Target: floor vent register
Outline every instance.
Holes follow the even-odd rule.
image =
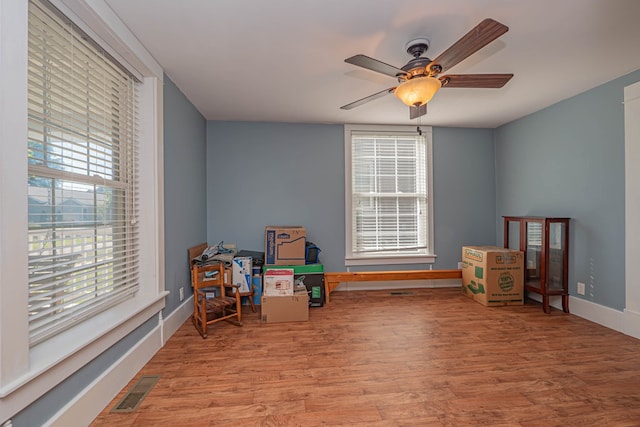
[[[147,376],[142,376],[135,384],[122,398],[118,403],[111,411],[113,413],[121,413],[134,412],[143,400],[156,384],[160,377],[159,375],[149,375]]]

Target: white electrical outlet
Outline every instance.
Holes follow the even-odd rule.
[[[581,282],[577,282],[577,293],[580,295],[585,295],[586,290],[585,288],[585,284]]]
[[[184,300],[184,287],[180,287],[182,288],[179,288],[179,300],[182,301]]]
[[[462,262],[459,262],[457,263],[458,267],[456,268],[461,269],[462,269]]]

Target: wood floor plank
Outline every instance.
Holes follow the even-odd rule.
[[[450,426],[640,426],[640,341],[555,309],[544,315],[538,303],[529,301],[523,306],[485,308],[459,293],[459,289],[444,288],[438,289],[410,289],[411,295],[391,295],[389,291],[333,292],[331,305],[310,309],[309,322],[261,324],[259,313],[243,312],[243,328],[220,322],[212,327],[208,339],[201,339],[189,319],[94,421],[92,426]],[[110,414],[110,409],[141,375],[161,375],[160,380],[133,414]]]

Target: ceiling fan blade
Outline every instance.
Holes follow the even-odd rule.
[[[439,77],[443,88],[502,88],[513,76],[513,74],[452,74]]]
[[[375,59],[361,54],[359,54],[346,59],[345,58],[345,62],[368,69],[377,72],[393,77],[396,77],[400,75],[405,75],[407,74],[404,70],[382,62]]]
[[[349,110],[364,104],[393,92],[395,89],[395,87],[392,87],[379,92],[368,96],[353,102],[340,107],[340,108],[345,110]]]
[[[508,27],[488,17],[475,27],[431,62],[427,69],[434,65],[438,65],[442,68],[442,72],[452,67],[468,57],[499,37],[508,31]]]
[[[421,105],[416,107],[416,106],[409,107],[410,109],[410,119],[414,119],[416,118],[427,114],[427,104],[423,104]]]

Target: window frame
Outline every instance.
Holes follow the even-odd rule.
[[[30,341],[35,345],[130,298],[138,290],[137,175],[138,144],[137,136],[137,95],[138,79],[47,1],[31,0],[29,8],[29,75],[28,79],[29,119],[29,217]]]
[[[132,332],[153,318],[157,329],[162,327],[162,310],[165,306],[164,271],[163,166],[162,137],[163,127],[162,91],[163,70],[103,0],[53,0],[49,1],[142,81],[139,88],[139,149],[142,154],[138,167],[139,177],[139,216],[144,219],[139,225],[139,249],[146,261],[139,266],[140,289],[132,298],[95,316],[91,321],[79,324],[46,341],[30,348],[28,339],[27,212],[27,49],[28,3],[22,0],[4,0],[0,9],[0,86],[3,94],[0,104],[0,135],[2,141],[13,141],[0,146],[0,191],[3,195],[0,205],[0,420],[8,418],[26,407]]]
[[[384,265],[419,264],[430,264],[435,262],[437,256],[434,249],[434,233],[433,184],[432,127],[421,127],[422,135],[425,139],[426,147],[426,168],[427,214],[427,237],[426,241],[428,246],[425,254],[386,254],[382,255],[358,254],[353,251],[352,226],[352,220],[353,216],[352,205],[353,196],[352,191],[352,173],[353,169],[352,144],[354,134],[408,134],[415,135],[417,129],[412,126],[378,125],[368,125],[348,124],[344,126],[345,152],[345,266]]]

